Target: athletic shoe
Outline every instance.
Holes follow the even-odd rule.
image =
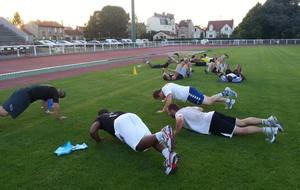
[[[175,173],[175,172],[177,168],[177,163],[179,159],[179,156],[176,154],[178,153],[172,152],[169,154],[169,158],[168,158],[164,161],[165,171],[166,175],[169,175]]]
[[[230,96],[238,98],[237,97],[237,93],[228,87],[226,87],[223,92],[223,94],[222,92],[223,96]]]
[[[275,116],[270,116],[267,120],[270,125],[270,127],[277,127],[280,132],[283,132],[283,125],[280,123],[279,122]]]
[[[271,143],[275,142],[278,131],[278,128],[276,127],[270,127],[269,129],[271,130],[266,131],[266,135],[267,135],[266,141],[269,141],[267,142]]]
[[[161,131],[163,134],[163,142],[166,147],[167,147],[170,152],[172,152],[174,144],[173,133],[172,127],[168,125],[164,127],[164,129],[163,127]]]
[[[232,109],[232,108],[235,103],[235,99],[227,99],[225,103],[226,105],[225,109]]]
[[[171,56],[168,56],[168,62],[171,63],[176,63],[177,62],[175,58]]]
[[[145,58],[144,63],[149,64],[150,62],[147,58],[146,60]]]

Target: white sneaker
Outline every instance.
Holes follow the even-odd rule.
[[[275,116],[270,116],[267,120],[270,125],[270,127],[274,127],[279,128],[277,129],[281,132],[283,132],[284,128],[283,130],[283,125],[279,122]]]
[[[226,105],[225,109],[232,109],[232,108],[235,103],[235,99],[227,99],[225,103]]]
[[[267,128],[270,129],[266,131],[266,136],[267,134],[266,142],[267,140],[270,144],[271,143],[275,142],[278,131],[278,128],[276,127],[271,127]]]
[[[169,154],[169,158],[168,158],[164,161],[165,171],[166,175],[169,175],[175,173],[175,172],[177,168],[177,163],[179,159],[179,156],[176,154],[178,153],[172,152]]]
[[[226,96],[231,96],[237,98],[237,93],[230,88],[228,87],[226,87],[223,92],[223,95]]]
[[[146,64],[149,64],[150,62],[147,58],[142,61]]]
[[[163,134],[163,142],[166,147],[167,147],[170,152],[174,151],[173,150],[174,142],[173,135],[173,131],[171,126],[168,125],[164,127],[164,129],[163,127],[161,131]]]

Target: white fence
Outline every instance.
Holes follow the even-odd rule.
[[[252,40],[246,39],[231,39],[229,40],[209,40],[204,42],[206,43],[201,43],[201,40],[179,41],[172,41],[152,42],[141,44],[134,43],[117,45],[111,44],[96,44],[74,45],[69,46],[57,45],[53,46],[37,45],[29,45],[7,46],[0,46],[0,59],[4,59],[13,57],[34,56],[56,55],[65,54],[77,53],[94,52],[104,51],[125,49],[144,48],[152,48],[166,46],[197,46],[201,47],[206,46],[236,46],[267,45],[300,45],[300,39],[256,39]]]

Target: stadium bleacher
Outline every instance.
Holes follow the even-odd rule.
[[[25,39],[17,34],[13,31],[11,30],[7,27],[2,24],[0,24],[0,46],[8,46],[12,45],[25,44]]]

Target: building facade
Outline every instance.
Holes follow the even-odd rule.
[[[151,17],[147,19],[147,24],[146,28],[147,32],[154,31],[158,32],[160,31],[164,31],[169,32],[175,34],[176,34],[176,28],[174,15],[172,14],[166,13],[168,14],[162,13],[163,14],[154,13],[154,16]]]
[[[192,21],[193,20],[183,20],[179,22],[178,27],[178,38],[183,39],[189,39],[194,38],[194,29],[195,31],[194,25]]]
[[[155,41],[159,40],[163,40],[176,39],[177,36],[175,36],[177,35],[171,32],[165,31],[161,31],[157,33],[153,36],[153,39],[154,41],[157,40]]]
[[[194,33],[193,38],[197,39],[202,38],[204,37],[203,32],[203,28],[202,30],[199,26],[195,26],[194,29]]]
[[[64,26],[54,21],[42,21],[36,20],[38,21],[32,21],[27,24],[24,25],[24,29],[28,31],[33,34],[35,39],[46,39],[53,40],[64,39],[65,37]]]
[[[80,30],[78,28],[74,29],[70,27],[65,27],[64,30],[65,35],[65,39],[70,40],[80,40],[84,39],[84,33]]]
[[[207,27],[206,34],[206,38],[230,38],[234,30],[234,20],[220,20],[216,21],[209,21]]]

